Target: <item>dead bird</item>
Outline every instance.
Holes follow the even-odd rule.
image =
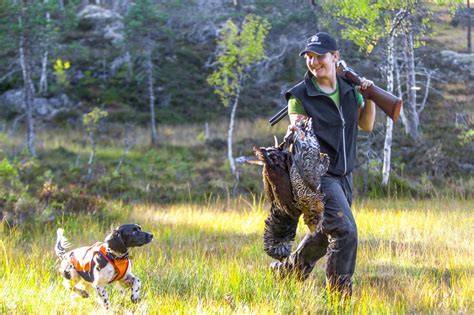
[[[297,125],[297,130],[287,135],[283,143],[279,145],[277,140],[272,147],[253,148],[257,159],[248,158],[242,159],[243,163],[263,165],[262,174],[265,194],[271,205],[270,212],[265,222],[264,235],[264,250],[269,256],[281,260],[289,256],[291,252],[292,244],[295,238],[299,218],[303,213],[303,218],[310,231],[314,232],[321,219],[324,210],[323,195],[320,191],[321,178],[327,171],[329,164],[329,159],[327,155],[320,152],[320,147],[314,132],[311,119],[306,119]]]
[[[254,147],[254,151],[257,158],[258,163],[252,163],[263,165],[262,174],[265,194],[271,205],[270,212],[265,222],[263,243],[265,252],[270,256],[276,259],[281,260],[289,256],[291,252],[292,244],[295,238],[298,223],[301,212],[296,205],[293,195],[293,190],[289,174],[289,170],[288,151],[284,145],[279,146],[276,141],[275,146],[271,147],[262,147],[258,148]]]
[[[320,147],[316,136],[313,129],[311,118],[308,118],[297,124],[297,130],[287,136],[286,139],[290,144],[289,151],[291,158],[291,166],[289,170],[293,193],[298,208],[303,214],[303,218],[305,223],[312,233],[315,231],[321,219],[324,210],[323,195],[320,190],[321,178],[327,171],[330,162],[328,155],[320,152]]]

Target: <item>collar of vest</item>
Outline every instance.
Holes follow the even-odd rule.
[[[314,83],[312,81],[313,74],[310,73],[312,72],[307,71],[304,78],[304,82],[306,90],[308,96],[320,96],[322,95],[327,96],[327,94],[322,92],[323,91],[318,90]],[[336,75],[337,80],[338,82],[340,98],[342,100],[345,94],[351,90],[353,89],[353,87],[343,79],[340,76]]]

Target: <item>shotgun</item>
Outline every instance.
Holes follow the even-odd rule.
[[[365,91],[360,91],[364,97],[371,100],[389,116],[395,124],[398,119],[403,102],[401,99],[386,91],[374,84],[366,89]],[[340,60],[337,65],[337,74],[356,85],[361,85],[361,77],[352,69],[346,66],[346,63],[342,60]],[[269,119],[269,123],[273,126],[281,120],[287,115],[288,107],[288,105],[279,111],[279,112]]]

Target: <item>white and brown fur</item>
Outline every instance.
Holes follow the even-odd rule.
[[[57,239],[55,247],[55,251],[57,255],[61,260],[59,270],[64,278],[63,282],[65,287],[85,298],[89,297],[86,287],[93,287],[96,291],[104,307],[110,309],[110,304],[105,287],[108,284],[115,278],[116,272],[113,266],[109,263],[100,269],[97,265],[93,272],[93,282],[89,282],[82,278],[72,264],[70,259],[72,251],[66,251],[69,246],[69,242],[64,236],[63,228],[57,229]],[[106,238],[104,244],[108,253],[115,257],[128,257],[129,248],[141,246],[151,242],[153,234],[142,231],[140,226],[135,224],[125,224],[112,231]],[[131,300],[135,303],[139,301],[141,282],[132,272],[132,266],[130,258],[129,263],[124,277],[116,282],[121,288],[131,288]]]

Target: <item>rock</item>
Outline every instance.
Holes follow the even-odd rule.
[[[450,63],[459,67],[463,70],[467,71],[471,77],[474,77],[474,54],[460,53],[454,51],[448,50],[443,50],[445,51],[441,51],[441,55],[444,61]]]
[[[79,25],[78,24],[82,39],[89,44],[93,45],[108,44],[119,44],[124,38],[124,30],[123,17],[116,12],[94,5],[87,5],[78,13]]]
[[[50,98],[46,98],[40,97],[34,98],[34,115],[40,116],[44,118],[49,119],[55,116],[58,112],[70,110],[74,105],[66,94],[62,94]],[[0,96],[0,108],[4,108],[10,111],[20,112],[24,112],[23,93],[23,89],[14,89],[6,92]]]

